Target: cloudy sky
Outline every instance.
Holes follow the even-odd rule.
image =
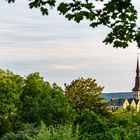
[[[1,0],[0,3],[0,68],[4,69],[8,69],[19,75],[25,76],[33,72],[38,72],[48,81],[52,83],[55,82],[59,85],[63,87],[64,83],[70,83],[74,79],[81,77],[87,78],[88,77],[96,79],[99,84],[105,87],[103,92],[110,92],[131,91],[134,85],[135,75],[136,60],[136,56],[139,51],[136,47],[135,43],[130,44],[130,47],[126,49],[115,49],[110,45],[106,45],[101,42],[105,37],[108,32],[107,28],[102,27],[95,29],[90,28],[86,22],[82,22],[80,25],[74,22],[67,21],[64,17],[59,15],[54,11],[51,12],[50,16],[42,16],[40,12],[34,9],[32,10],[29,9],[27,3],[23,0],[19,0],[14,4],[7,4],[6,0]],[[133,0],[136,6],[136,8],[140,10],[140,4],[137,0]]]

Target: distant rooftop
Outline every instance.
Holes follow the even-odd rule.
[[[109,101],[113,98],[119,98],[123,99],[128,98],[132,98],[132,93],[130,92],[117,92],[115,93],[102,93],[102,97]]]

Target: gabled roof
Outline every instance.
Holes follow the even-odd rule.
[[[123,105],[123,103],[124,103],[126,99],[113,98],[112,98],[110,102],[112,106],[113,105],[120,105],[118,106]]]
[[[130,105],[134,99],[133,98],[129,98],[127,99],[129,103]]]
[[[123,103],[127,100],[130,105],[131,105],[132,101],[134,101],[136,105],[137,105],[140,100],[140,99],[132,98],[127,98],[123,99],[119,98],[112,98],[110,101],[111,105],[119,105],[117,106],[123,105]]]
[[[136,104],[137,105],[140,100],[135,98],[134,99],[134,100]]]
[[[130,105],[134,99],[135,104],[137,105],[140,100],[135,98],[128,98],[130,99],[127,99],[128,101]]]

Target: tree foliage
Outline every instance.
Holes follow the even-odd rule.
[[[42,120],[47,126],[51,125],[66,124],[70,124],[74,119],[75,115],[75,111],[68,102],[61,87],[54,83],[55,84],[51,84],[42,78],[38,72],[30,74],[25,78],[23,78],[9,71],[6,71],[0,70],[0,137],[6,133],[9,132],[15,132],[23,128],[24,124],[27,123],[34,123],[36,127],[37,126],[39,125]],[[8,136],[10,137],[15,134],[12,133]],[[21,135],[19,134],[20,135],[15,135],[17,136]]]
[[[130,42],[134,42],[136,41],[138,45],[139,48],[140,46],[140,28],[136,26],[138,25],[136,24],[137,18],[137,12],[131,0],[102,0],[95,0],[97,1],[91,0],[71,0],[64,2],[53,0],[28,0],[30,8],[39,8],[43,15],[47,15],[49,14],[49,10],[53,8],[54,7],[56,7],[59,13],[63,15],[69,20],[73,20],[78,23],[84,20],[85,18],[89,23],[89,25],[93,28],[97,27],[100,25],[102,25],[107,27],[112,30],[111,31],[106,37],[104,41],[103,42],[107,44],[113,44],[114,47],[119,48],[117,47],[124,48],[128,47],[128,46]],[[97,8],[96,3],[97,4],[104,5],[99,8],[101,9]],[[14,0],[5,0],[10,3],[16,1]]]
[[[16,129],[14,128],[17,121],[18,116],[18,112],[17,112],[19,104],[19,97],[21,93],[22,89],[24,83],[23,78],[18,75],[16,75],[9,71],[6,71],[0,70],[0,135],[1,135],[5,132],[7,132],[11,130],[12,129]]]
[[[73,106],[76,110],[80,110],[89,109],[95,111],[95,112],[103,114],[107,112],[107,104],[103,98],[101,98],[101,93],[103,89],[103,87],[97,85],[96,80],[94,79],[86,78],[88,79],[80,78],[73,81],[72,81],[70,85],[66,85],[65,88],[65,94],[69,101]]]
[[[25,85],[24,85],[22,93],[20,97],[21,107],[21,112],[23,120],[25,120],[25,122],[34,123],[38,123],[40,122],[39,111],[40,105],[45,98],[46,98],[47,94],[47,92],[49,92],[50,87],[49,83],[44,82],[42,77],[40,77],[39,73],[34,73],[29,75],[28,75],[26,79],[25,80]]]
[[[87,79],[80,78],[75,80],[70,84],[66,85],[66,89],[65,94],[61,87],[59,87],[56,83],[52,84],[46,81],[41,77],[39,73],[33,73],[24,78],[9,71],[0,70],[0,140],[18,140],[16,139],[25,140],[44,140],[48,139],[53,140],[59,139],[66,140],[94,140],[136,140],[140,139],[140,113],[134,112],[130,107],[124,110],[117,110],[116,112],[112,112],[108,117],[104,116],[107,110],[106,102],[100,97],[103,87],[99,86],[94,79],[87,78]]]
[[[108,124],[107,121],[104,120],[103,117],[100,116],[93,112],[94,111],[88,110],[87,109],[83,111],[79,118],[79,123],[80,129],[81,139],[91,139],[93,136],[94,135],[98,133],[101,133],[109,130]]]
[[[1,119],[0,130],[0,140],[15,140],[19,139],[28,140],[44,140],[48,139],[53,140],[59,139],[66,140],[79,140],[77,139],[86,140],[103,140],[136,140],[140,139],[140,132],[139,128],[140,122],[140,114],[135,112],[131,109],[121,110],[114,112],[108,117],[104,116],[105,110],[107,106],[100,96],[103,89],[103,87],[99,86],[94,79],[86,79],[80,78],[76,80],[72,81],[71,85],[66,85],[66,93],[64,94],[63,90],[56,84],[51,84],[43,79],[39,73],[34,73],[30,74],[24,79],[18,75],[11,73],[13,72],[0,70],[0,115]],[[74,112],[74,110],[68,102],[69,101],[76,110],[78,112]],[[20,124],[21,126],[17,128]]]
[[[73,110],[69,104],[63,93],[63,90],[56,84],[50,85],[49,82],[44,81],[44,79],[38,74],[40,73],[33,73],[29,75],[28,75],[26,79],[25,80],[25,85],[23,88],[23,89],[22,93],[20,97],[21,105],[21,115],[24,122],[34,123],[39,124],[42,120],[47,125],[60,124],[65,123],[69,123],[69,121],[73,120],[74,115],[74,111]]]

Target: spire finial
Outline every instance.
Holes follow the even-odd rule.
[[[137,66],[136,71],[138,77],[140,72],[139,69],[139,53],[137,53]]]

